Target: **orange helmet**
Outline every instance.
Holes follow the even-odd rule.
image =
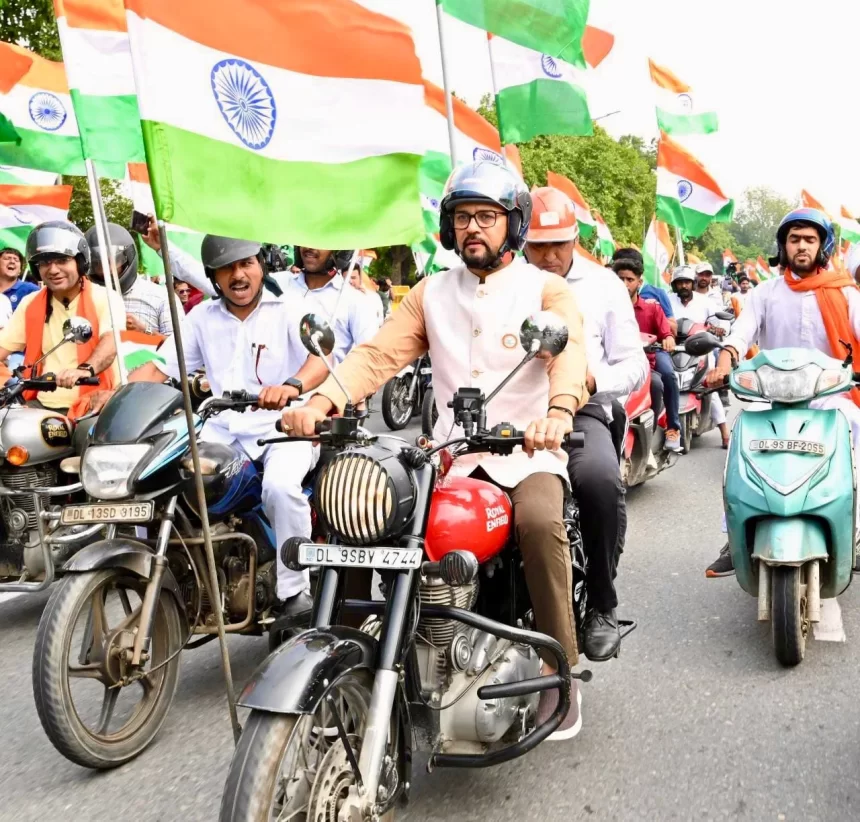
[[[533,209],[526,241],[536,243],[577,241],[579,234],[574,203],[564,192],[552,187],[541,187],[532,189]]]

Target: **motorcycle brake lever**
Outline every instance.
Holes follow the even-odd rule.
[[[302,437],[282,436],[284,437],[262,438],[257,440],[257,446],[263,446],[271,444],[299,442],[314,442],[319,443],[323,441],[321,437],[317,436],[311,437]]]

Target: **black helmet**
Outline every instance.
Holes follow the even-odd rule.
[[[468,163],[455,169],[448,178],[440,207],[440,243],[446,250],[457,250],[452,215],[455,204],[469,202],[488,202],[499,206],[508,212],[508,231],[506,240],[499,251],[499,257],[508,251],[520,251],[524,246],[532,211],[532,198],[525,184],[505,162],[486,159]]]
[[[122,294],[127,294],[137,280],[138,270],[138,254],[136,245],[130,233],[122,226],[112,223],[108,223],[109,254],[113,257],[119,279]],[[90,277],[93,282],[101,286],[105,286],[105,278],[102,266],[97,232],[95,225],[87,231],[85,235],[89,245],[92,259]]]
[[[37,282],[41,280],[38,268],[38,262],[45,257],[61,255],[60,256],[72,257],[76,260],[78,273],[82,276],[87,274],[90,268],[90,248],[82,231],[70,221],[54,220],[39,224],[29,234],[26,244],[26,256],[32,275]]]
[[[258,242],[231,238],[216,235],[206,234],[201,245],[201,258],[206,276],[211,280],[218,296],[223,298],[223,294],[215,279],[215,271],[220,268],[251,257],[257,258],[263,271],[265,281],[267,273],[265,264],[262,244]]]
[[[335,269],[343,274],[348,268],[354,252],[349,250],[332,250],[326,261],[325,269],[328,271]],[[303,268],[302,251],[302,246],[294,246],[295,256],[295,264]],[[314,247],[306,246],[309,249]]]

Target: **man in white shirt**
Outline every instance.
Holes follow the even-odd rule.
[[[832,223],[824,213],[815,209],[801,208],[791,212],[783,219],[777,231],[778,256],[782,275],[760,284],[747,294],[743,310],[723,344],[731,351],[721,351],[716,368],[707,376],[710,384],[721,384],[732,370],[732,353],[738,361],[742,359],[752,345],[757,343],[763,351],[787,347],[816,349],[841,361],[848,355],[847,343],[853,347],[856,371],[860,352],[860,294],[851,277],[826,269],[835,245]],[[851,424],[856,466],[860,460],[860,411],[850,393],[814,399],[809,406],[816,408],[839,408]],[[717,561],[706,570],[706,577],[717,577],[734,573],[726,545]],[[820,301],[827,298],[826,291],[837,292],[830,300],[842,304],[835,316],[822,314]]]
[[[574,204],[566,194],[552,187],[532,190],[534,206],[525,252],[528,260],[536,267],[564,278],[575,296],[583,316],[588,366],[587,388],[592,397],[574,419],[574,429],[585,434],[585,447],[570,449],[568,471],[573,491],[579,504],[582,535],[588,558],[587,598],[588,611],[584,627],[584,652],[591,661],[604,661],[616,656],[621,639],[615,610],[618,602],[614,585],[619,553],[623,546],[627,520],[624,487],[620,475],[619,458],[610,428],[613,420],[613,400],[621,403],[651,375],[632,305],[626,289],[614,273],[574,252],[579,233]],[[623,418],[623,406],[616,411]]]
[[[200,435],[204,441],[235,445],[251,458],[263,460],[263,507],[275,531],[278,550],[285,540],[294,536],[311,537],[310,505],[302,490],[302,480],[315,465],[319,451],[307,442],[259,446],[256,439],[276,435],[275,426],[280,408],[321,383],[328,373],[320,358],[307,355],[298,332],[302,311],[279,298],[264,286],[261,244],[206,234],[201,247],[202,260],[216,298],[203,303],[185,317],[182,329],[183,345],[188,372],[204,368],[214,397],[230,390],[244,390],[259,396],[260,411],[225,411],[207,422]],[[288,570],[277,552],[277,588],[283,616],[298,616],[310,610],[307,573]],[[164,348],[165,364],[150,362],[133,372],[129,381],[163,382],[169,377],[180,378],[175,347]],[[95,411],[107,400],[103,395],[94,406]]]
[[[721,289],[718,284],[715,284],[713,268],[709,262],[703,262],[696,265],[695,272],[696,279],[695,284],[696,293],[706,297],[712,305],[712,315],[719,311],[725,310],[725,306]]]
[[[588,397],[584,385],[586,368],[581,321],[572,294],[558,278],[541,272],[514,255],[523,245],[531,211],[531,198],[525,186],[511,169],[487,160],[459,166],[449,178],[440,211],[442,245],[449,249],[455,248],[465,264],[420,280],[368,344],[357,347],[336,369],[354,404],[371,394],[407,364],[429,351],[433,362],[438,418],[433,437],[442,442],[464,434],[447,402],[460,387],[478,388],[486,397],[523,358],[517,335],[524,318],[541,310],[551,310],[563,317],[569,329],[568,347],[552,360],[532,359],[486,408],[489,427],[506,420],[525,431],[525,448],[507,456],[472,454],[456,458],[448,475],[475,475],[507,489],[512,501],[517,541],[538,630],[555,637],[574,663],[578,653],[572,610],[572,575],[570,549],[563,522],[567,456],[560,447],[564,435],[572,429],[573,414]],[[298,437],[310,434],[331,409],[343,409],[346,400],[336,382],[329,378],[303,408],[284,411],[283,428]],[[573,679],[570,712],[550,739],[572,739],[581,727],[579,690]],[[536,718],[541,725],[558,708],[558,690],[542,692]],[[552,662],[544,658],[545,671]]]

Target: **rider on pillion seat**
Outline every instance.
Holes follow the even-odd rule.
[[[439,417],[434,434],[441,441],[457,435],[448,401],[460,387],[471,386],[489,394],[522,358],[517,336],[524,317],[546,309],[559,314],[569,326],[569,346],[553,360],[533,359],[519,374],[512,385],[487,407],[489,426],[505,421],[526,430],[526,448],[508,457],[483,454],[468,455],[456,460],[451,472],[488,478],[509,492],[513,504],[516,533],[538,629],[558,639],[573,664],[578,656],[572,609],[572,575],[570,549],[563,522],[567,456],[560,447],[564,435],[572,430],[574,412],[587,400],[585,352],[581,320],[572,293],[558,277],[536,269],[514,254],[523,246],[533,205],[527,188],[510,168],[487,160],[459,166],[449,177],[441,204],[441,243],[457,252],[465,264],[419,281],[371,341],[354,349],[336,369],[353,403],[365,399],[410,362],[429,351],[434,365],[434,387]],[[334,379],[328,379],[302,409],[284,411],[283,426],[297,436],[314,434],[314,425],[335,409],[342,411],[347,400]],[[571,710],[553,737],[570,739],[581,727],[577,683],[574,679]],[[542,692],[537,721],[544,722],[558,706],[557,690]]]
[[[300,338],[301,308],[279,298],[265,284],[260,243],[206,235],[201,246],[202,263],[217,297],[197,306],[185,319],[182,328],[183,345],[188,372],[204,368],[215,398],[227,391],[242,390],[259,395],[259,406],[269,411],[244,412],[229,410],[209,419],[200,434],[203,441],[231,445],[244,451],[250,458],[264,461],[262,493],[265,513],[273,525],[278,546],[291,536],[311,537],[311,517],[309,503],[302,490],[302,480],[318,460],[318,451],[309,442],[259,446],[256,439],[275,435],[276,411],[321,383],[328,372],[319,357],[307,355]],[[277,590],[284,616],[298,616],[310,610],[307,573],[288,570],[277,553]],[[166,361],[160,366],[151,361],[132,373],[129,382],[164,382],[168,377],[179,378],[176,348],[167,345],[160,350]],[[103,394],[93,400],[93,410],[99,410],[110,397]]]
[[[24,392],[29,402],[76,418],[87,412],[90,392],[112,388],[119,380],[109,298],[118,323],[124,317],[124,309],[121,299],[88,280],[86,276],[90,268],[90,249],[82,232],[72,223],[65,221],[50,221],[36,226],[27,238],[26,256],[34,279],[43,281],[46,287],[24,297],[9,322],[0,332],[0,358],[4,363],[13,352],[24,352],[24,363],[33,364],[62,340],[64,322],[71,317],[81,317],[89,321],[94,332],[88,343],[61,345],[38,366],[38,374],[55,373],[58,387],[54,392]],[[98,376],[100,386],[76,386],[77,379]]]
[[[574,294],[583,316],[588,365],[587,388],[592,397],[574,419],[574,430],[585,434],[585,446],[569,450],[568,472],[573,491],[579,503],[582,534],[588,560],[587,579],[587,614],[584,627],[584,654],[595,662],[615,657],[621,640],[615,609],[618,603],[614,585],[619,553],[623,547],[627,519],[624,488],[620,474],[619,459],[610,428],[613,418],[613,400],[622,401],[649,378],[649,366],[643,351],[639,329],[627,291],[613,273],[574,252],[579,233],[574,204],[567,195],[551,186],[532,190],[534,205],[524,252],[531,265],[563,278]],[[615,410],[623,417],[623,406]]]
[[[782,276],[765,281],[747,293],[743,310],[723,344],[729,351],[721,351],[715,368],[708,375],[708,384],[721,384],[732,370],[731,356],[741,360],[756,341],[763,351],[787,347],[816,349],[838,360],[844,360],[852,347],[855,371],[860,370],[860,292],[848,272],[828,268],[836,237],[830,219],[818,209],[800,208],[788,213],[780,223],[776,234],[778,255],[770,264],[778,263]],[[847,393],[817,398],[810,402],[811,408],[838,408],[846,416],[851,427],[856,467],[860,462],[860,414],[858,390]],[[708,577],[726,576],[735,572],[727,544],[718,558],[705,572]]]

